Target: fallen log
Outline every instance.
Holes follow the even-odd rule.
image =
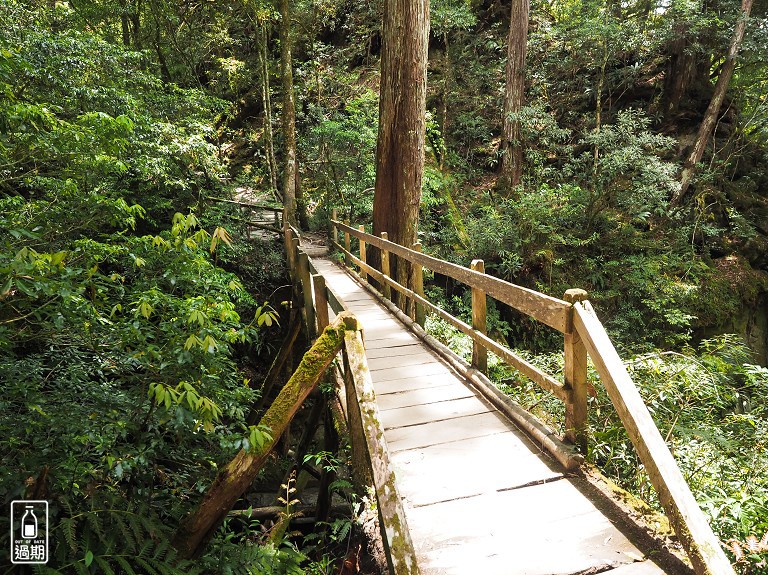
[[[205,494],[198,508],[183,519],[176,532],[173,542],[181,557],[192,558],[200,555],[211,538],[239,498],[245,493],[266,462],[277,441],[307,397],[316,386],[342,346],[347,323],[351,326],[356,326],[356,321],[350,313],[341,313],[304,355],[298,367],[260,421],[260,425],[269,429],[272,437],[264,442],[263,446],[253,448],[249,451],[241,450],[220,472]]]

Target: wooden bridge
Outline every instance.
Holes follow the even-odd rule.
[[[342,266],[325,257],[311,257],[296,230],[284,225],[284,237],[292,278],[301,291],[306,329],[312,339],[341,312],[349,327],[339,363],[345,385],[340,394],[351,439],[355,468],[375,485],[382,534],[393,574],[565,575],[610,572],[616,575],[649,575],[691,570],[675,556],[662,550],[582,469],[587,433],[587,355],[591,359],[631,439],[695,573],[734,575],[731,567],[605,331],[582,290],[569,290],[561,300],[485,275],[481,260],[466,268],[425,255],[418,245],[406,248],[340,222],[333,213],[332,242],[345,259]],[[560,378],[543,372],[485,335],[485,304],[489,295],[564,334],[565,371]],[[565,433],[562,438],[515,404],[485,378],[488,350],[565,403]],[[473,325],[462,322],[425,299],[421,281],[426,268],[472,287]],[[423,331],[425,313],[435,313],[474,340],[473,360],[469,365]],[[390,277],[390,258],[408,266],[412,280],[408,288]],[[380,270],[371,266],[365,253],[372,248],[379,250]],[[367,282],[370,277],[378,283],[381,293]]]

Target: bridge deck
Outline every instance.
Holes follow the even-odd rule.
[[[451,370],[343,270],[327,260],[315,259],[316,268],[362,322],[369,366],[396,477],[422,574],[491,575],[563,575],[609,571],[616,575],[654,575],[664,572],[640,551],[617,525],[617,518],[591,501],[582,479],[566,476],[563,470],[457,374]]]

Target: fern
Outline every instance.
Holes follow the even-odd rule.
[[[93,508],[85,512],[73,513],[70,505],[64,502],[63,506],[67,513],[51,530],[52,557],[56,558],[47,566],[39,566],[34,571],[39,575],[89,575],[96,572],[109,575],[193,575],[200,572],[200,568],[190,561],[179,559],[170,544],[171,531],[147,507],[116,501],[104,501],[104,508]],[[87,560],[82,559],[87,552]]]
[[[94,557],[94,561],[100,569],[104,575],[115,575],[115,572],[110,563],[110,562],[103,557],[99,556]]]

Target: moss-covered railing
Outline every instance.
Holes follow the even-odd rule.
[[[574,452],[574,447],[584,453],[587,447],[587,356],[591,359],[658,495],[664,509],[697,574],[702,575],[733,575],[734,571],[691,491],[602,324],[597,317],[583,290],[568,290],[561,300],[485,274],[482,260],[474,260],[469,269],[422,253],[420,244],[407,247],[388,241],[386,233],[375,236],[338,220],[334,211],[331,222],[332,244],[343,254],[346,266],[365,285],[376,292],[390,310],[440,352],[441,346],[421,330],[427,309],[471,337],[474,344],[471,365],[459,360],[459,367],[488,399],[523,427],[568,469],[577,469],[584,458]],[[532,365],[510,349],[489,338],[486,333],[486,300],[489,296],[564,334],[564,369],[562,381]],[[485,376],[488,350],[565,403],[565,433],[562,438],[525,413],[492,385]],[[472,288],[472,325],[467,324],[426,299],[423,289],[423,269],[445,275]],[[408,265],[411,285],[403,286],[390,276],[390,259],[393,255],[399,258],[400,265]],[[296,258],[294,246],[297,241],[294,230],[286,229],[286,236],[289,258]],[[367,254],[370,245],[379,251],[380,270],[369,264]],[[366,281],[370,277],[376,281],[382,292],[375,291]],[[309,324],[315,322],[314,311],[306,311]],[[442,354],[450,361],[457,363],[456,356],[449,352]],[[351,240],[357,238],[357,253],[352,253]],[[343,245],[338,241],[341,233],[344,239]]]
[[[284,229],[284,237],[291,278],[304,305],[302,311],[305,331],[310,339],[323,335],[343,317],[346,326],[338,369],[343,388],[338,390],[352,449],[352,466],[362,484],[372,482],[375,491],[380,519],[381,533],[391,571],[396,575],[410,575],[419,573],[416,556],[392,467],[369,370],[362,335],[362,326],[348,310],[342,298],[329,287],[302,246],[299,232],[287,224]],[[335,322],[330,323],[330,313],[336,314]]]

